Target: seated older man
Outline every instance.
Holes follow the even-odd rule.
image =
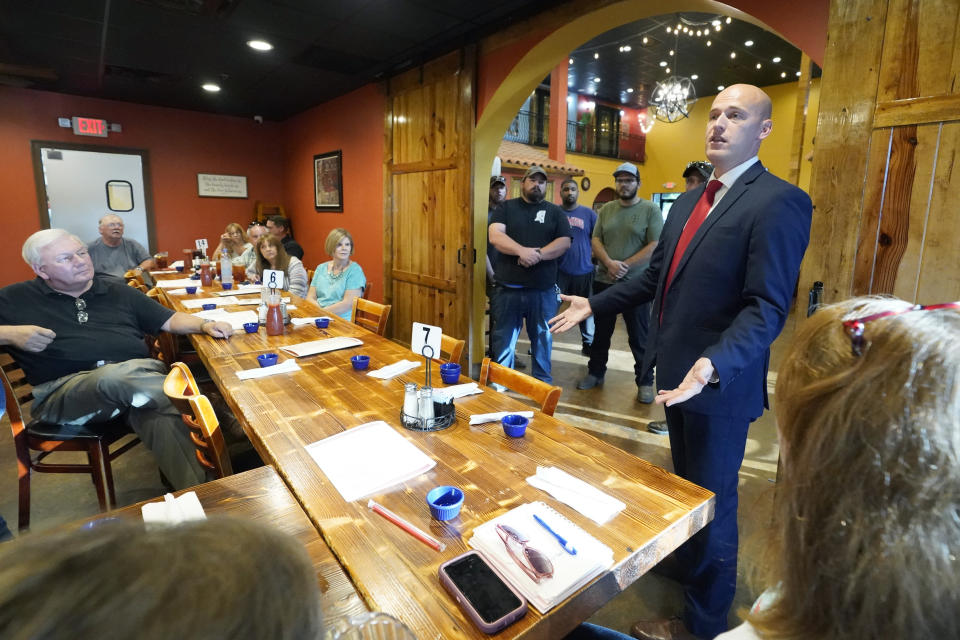
[[[68,425],[87,425],[101,423],[125,413],[130,426],[153,453],[163,473],[176,488],[188,487],[206,481],[206,473],[196,460],[194,448],[179,414],[162,391],[166,365],[149,357],[144,335],[166,331],[179,334],[204,333],[219,338],[230,338],[232,325],[171,311],[136,290],[110,278],[96,278],[88,250],[79,238],[59,228],[34,232],[23,245],[22,256],[39,277],[0,289],[0,341],[23,369],[33,389],[32,417],[45,421]]]
[[[98,229],[101,237],[87,245],[96,275],[107,275],[122,278],[127,271],[138,268],[143,269],[152,269],[155,265],[154,260],[148,251],[139,243],[135,240],[124,238],[124,223],[122,218],[115,214],[107,214],[100,219]]]

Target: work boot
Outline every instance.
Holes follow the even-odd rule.
[[[598,377],[592,374],[588,373],[584,378],[577,383],[576,388],[580,390],[587,390],[603,384],[603,377]]]

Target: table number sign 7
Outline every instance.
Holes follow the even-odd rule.
[[[414,322],[413,325],[411,341],[411,350],[415,353],[427,356],[432,359],[440,356],[442,328],[421,323]]]

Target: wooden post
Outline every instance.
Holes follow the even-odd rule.
[[[568,58],[564,57],[562,61],[551,71],[550,111],[549,118],[549,136],[548,155],[550,159],[560,163],[565,162],[567,122],[567,106]]]

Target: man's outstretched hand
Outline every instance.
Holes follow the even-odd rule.
[[[703,388],[714,374],[715,368],[708,358],[702,357],[697,360],[676,389],[670,390],[660,390],[655,400],[656,404],[663,404],[670,406],[683,402],[700,393]]]
[[[564,311],[548,321],[551,333],[561,333],[579,324],[579,323],[592,315],[592,311],[588,299],[577,296],[560,295],[562,301],[570,303],[570,306]]]

